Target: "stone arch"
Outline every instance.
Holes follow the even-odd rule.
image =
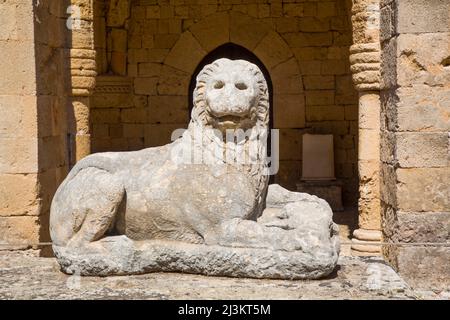
[[[189,27],[180,37],[164,59],[157,86],[158,94],[167,95],[187,95],[191,76],[198,65],[207,54],[219,46],[230,42],[241,46],[254,53],[269,71],[273,86],[273,100],[274,128],[304,128],[304,100],[302,79],[297,61],[289,47],[282,37],[267,24],[244,14],[233,12],[224,12],[210,15]]]

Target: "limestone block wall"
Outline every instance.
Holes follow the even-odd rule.
[[[0,62],[0,69],[2,73],[0,80],[0,108],[1,112],[0,123],[0,231],[0,248],[12,246],[16,248],[26,247],[28,240],[38,242],[39,238],[38,164],[37,111],[33,19],[33,5],[28,1],[11,1],[4,2],[0,6],[0,17],[2,24],[0,31],[0,51],[2,55]]]
[[[39,6],[30,1],[21,0],[17,1],[8,0],[0,3],[0,16],[2,27],[0,31],[0,50],[2,57],[0,64],[0,108],[1,112],[0,123],[0,249],[9,249],[38,248],[35,244],[48,240],[48,216],[51,197],[66,173],[65,131],[67,121],[65,117],[62,81],[58,78],[62,71],[63,51],[58,49],[62,46],[63,38],[59,32],[61,21],[56,1],[40,1]]]
[[[131,150],[168,143],[173,129],[186,127],[190,116],[188,110],[188,86],[195,69],[202,58],[218,46],[230,42],[240,45],[253,52],[264,64],[269,71],[273,84],[274,127],[280,129],[280,170],[276,180],[293,190],[301,175],[301,137],[304,132],[334,134],[337,177],[344,180],[344,199],[347,205],[356,205],[358,195],[357,156],[358,127],[357,94],[352,84],[349,63],[349,48],[352,43],[351,16],[351,0],[296,1],[230,0],[169,1],[163,0],[124,0],[120,1],[97,1],[94,21],[98,71],[97,84],[92,100],[91,117],[92,151]]]
[[[383,85],[381,97],[381,140],[382,184],[381,190],[383,234],[386,242],[416,244],[403,246],[393,245],[386,245],[383,249],[385,256],[407,280],[418,286],[432,286],[436,288],[448,288],[450,271],[450,198],[450,155],[449,151],[450,113],[450,7],[448,1],[426,0],[385,0],[381,2],[382,70]]]

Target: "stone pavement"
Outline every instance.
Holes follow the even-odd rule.
[[[106,278],[69,276],[61,273],[55,259],[38,257],[31,251],[16,252],[0,251],[0,299],[412,299],[449,298],[449,295],[413,291],[381,258],[367,257],[341,257],[336,271],[326,279],[311,281],[293,281],[225,278],[173,273],[159,273],[131,276],[119,276]]]

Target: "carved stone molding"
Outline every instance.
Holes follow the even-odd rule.
[[[95,88],[95,82],[97,73],[96,70],[95,54],[95,50],[91,49],[69,49],[67,53],[68,55],[70,66],[69,65],[71,78],[70,77],[71,92],[72,96],[90,96]]]
[[[96,80],[96,84],[94,94],[98,93],[105,94],[111,93],[112,94],[116,93],[123,94],[127,94],[132,92],[133,84],[132,79],[126,77],[114,76],[98,76]]]
[[[381,74],[380,70],[381,66],[380,62],[381,58],[380,35],[380,5],[379,0],[353,0],[352,13],[353,39],[354,44],[350,48],[350,58],[351,70],[353,74],[353,81],[357,90],[362,91],[375,91],[380,90],[380,84]]]
[[[355,44],[350,47],[350,67],[354,84],[357,90],[362,91],[373,91],[380,90],[381,72],[380,73],[381,64],[380,43],[364,43],[362,44]]]

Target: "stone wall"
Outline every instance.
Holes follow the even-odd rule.
[[[274,127],[280,129],[280,170],[277,181],[293,190],[301,175],[301,135],[306,132],[335,134],[336,176],[344,180],[344,198],[347,205],[356,205],[358,190],[357,167],[357,95],[352,85],[349,64],[349,47],[352,43],[350,16],[351,2],[346,0],[332,1],[196,0],[169,1],[165,0],[122,0],[118,1],[97,1],[95,22],[98,76],[96,91],[92,99],[91,117],[92,151],[121,150],[133,150],[168,143],[173,129],[186,126],[189,120],[188,107],[188,86],[195,68],[202,58],[221,44],[232,42],[250,50],[261,60],[269,71],[274,86]]]
[[[39,6],[24,0],[16,1],[8,0],[0,4],[0,14],[2,25],[0,32],[0,50],[2,57],[0,64],[1,75],[0,80],[0,109],[2,113],[0,126],[0,249],[10,249],[37,248],[36,243],[49,240],[48,231],[48,220],[51,197],[67,171],[65,145],[67,120],[65,116],[62,81],[59,77],[63,72],[64,51],[56,48],[62,47],[64,38],[61,34],[61,25],[64,21],[58,13],[60,1],[40,1]]]
[[[381,130],[382,189],[381,187],[383,232],[386,241],[396,243],[434,243],[429,245],[402,246],[388,245],[383,248],[385,256],[408,281],[417,286],[440,288],[448,288],[450,279],[450,249],[448,245],[450,241],[450,156],[449,151],[450,111],[450,13],[448,1],[430,0],[383,0],[381,12],[382,68],[383,88],[381,98],[382,103]],[[448,244],[446,248],[438,243]]]

